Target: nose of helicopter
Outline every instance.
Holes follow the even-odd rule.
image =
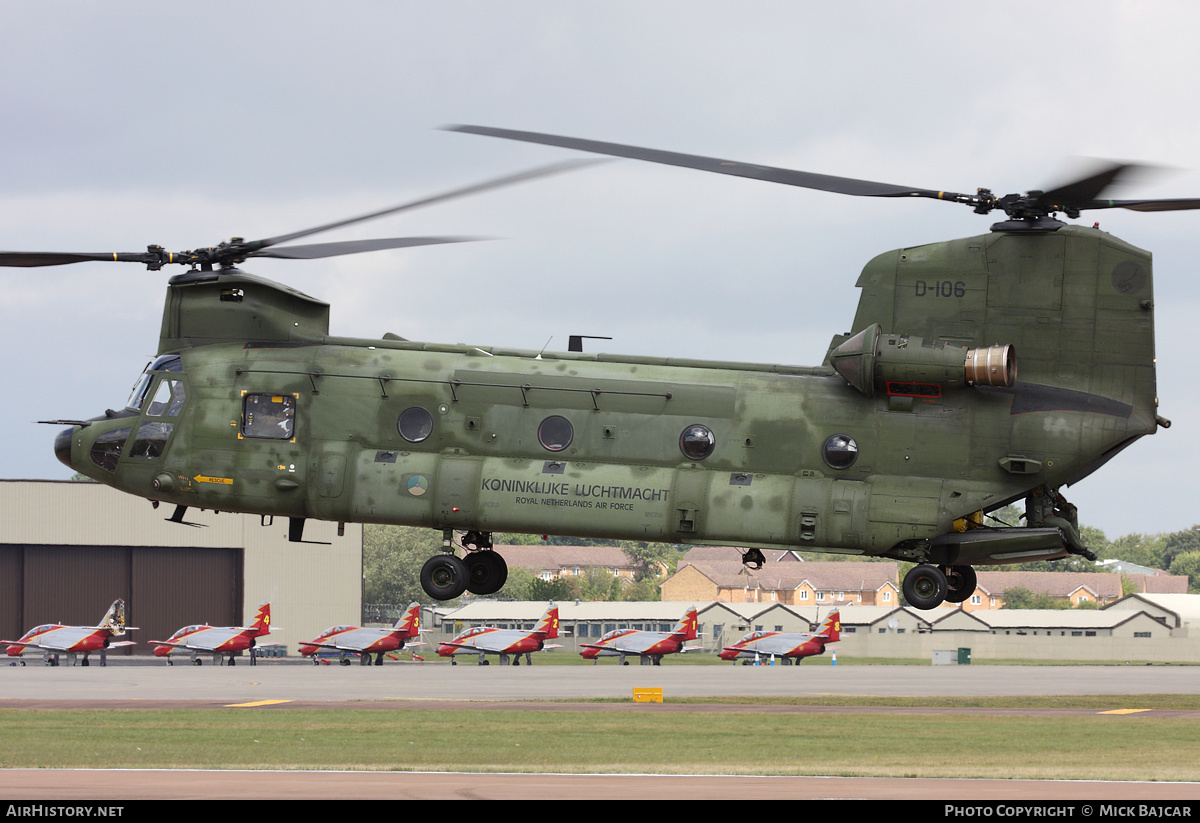
[[[63,430],[56,436],[54,448],[56,458],[65,465],[72,468],[71,459],[71,444],[74,428],[72,427]]]

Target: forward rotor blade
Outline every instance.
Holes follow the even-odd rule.
[[[144,252],[134,253],[76,253],[54,252],[0,252],[0,266],[9,267],[38,267],[64,265],[75,263],[98,261],[147,263],[152,258]]]
[[[410,237],[406,238],[388,238],[286,246],[251,252],[246,257],[280,258],[285,259],[315,259],[389,249],[475,241],[485,238],[465,237]]]
[[[885,183],[826,175],[632,146],[538,133],[468,125],[452,125],[443,128],[448,131],[498,137],[682,167],[848,195],[878,197],[922,197],[960,202],[975,202],[976,196],[899,186]]]
[[[272,246],[283,242],[429,205],[463,197],[596,164],[600,161],[572,160],[553,164],[467,186],[356,217],[331,223],[300,231],[256,241],[244,241],[238,245],[247,253]]]
[[[185,252],[168,252],[158,246],[149,246],[146,252],[127,253],[17,252],[0,252],[0,267],[39,267],[98,261],[132,262],[144,264],[153,271],[171,263],[196,266],[228,265],[250,257],[270,257],[286,259],[314,259],[362,252],[431,244],[463,242],[480,238],[396,238],[294,246],[268,254],[262,251],[283,242],[413,209],[605,162],[601,160],[572,160],[540,167],[452,190],[367,214],[283,235],[254,241],[239,240]]]

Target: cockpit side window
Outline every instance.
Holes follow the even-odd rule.
[[[156,458],[161,456],[175,424],[171,423],[147,421],[140,425],[129,454],[130,457],[139,458]]]
[[[248,393],[244,395],[242,423],[242,433],[244,437],[289,440],[294,439],[296,395],[288,394],[266,394]]]
[[[96,438],[90,452],[90,457],[93,463],[106,471],[115,472],[120,457],[122,448],[133,428],[129,426],[104,433]]]
[[[183,381],[175,378],[164,377],[160,380],[146,413],[149,416],[178,416],[186,397]]]
[[[179,354],[169,354],[158,357],[148,365],[133,387],[126,404],[126,408],[135,411],[140,411],[154,378],[154,372],[182,372],[182,362]]]

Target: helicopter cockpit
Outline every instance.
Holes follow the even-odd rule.
[[[105,471],[114,472],[123,453],[130,458],[156,458],[161,456],[186,399],[186,391],[182,376],[182,361],[178,353],[158,357],[148,365],[135,383],[123,411],[109,414],[110,417],[131,419],[131,423],[97,434],[88,452],[91,462]],[[69,465],[70,433],[68,429],[64,442],[55,444],[62,460]],[[143,418],[128,450],[124,451],[130,435],[134,430],[132,419],[141,414]]]

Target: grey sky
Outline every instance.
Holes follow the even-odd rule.
[[[676,2],[81,3],[1,3],[0,247],[12,250],[135,251],[155,242],[174,250],[285,233],[575,154],[436,130],[446,123],[472,123],[544,131],[929,188],[1006,193],[1050,186],[1086,155],[1170,166],[1127,196],[1200,196],[1200,112],[1189,86],[1200,73],[1200,7],[1181,3],[940,3]],[[804,364],[819,363],[831,336],[849,329],[858,295],[853,283],[867,259],[892,248],[981,233],[992,223],[961,206],[925,201],[872,201],[622,161],[322,236],[313,240],[417,234],[484,235],[495,241],[305,262],[260,260],[246,267],[331,302],[334,333],[541,348],[564,348],[569,333],[613,336],[608,351]],[[2,477],[66,477],[51,451],[55,429],[33,420],[90,416],[120,405],[157,341],[166,278],[129,264],[6,271],[0,295],[0,351],[8,400],[1,411],[10,444],[0,465]],[[1136,445],[1067,494],[1108,535],[1184,529],[1195,522],[1193,467],[1200,466],[1196,380],[1190,376],[1193,325],[1200,314],[1200,215],[1100,212],[1083,218],[1155,254],[1161,412],[1176,426]]]

